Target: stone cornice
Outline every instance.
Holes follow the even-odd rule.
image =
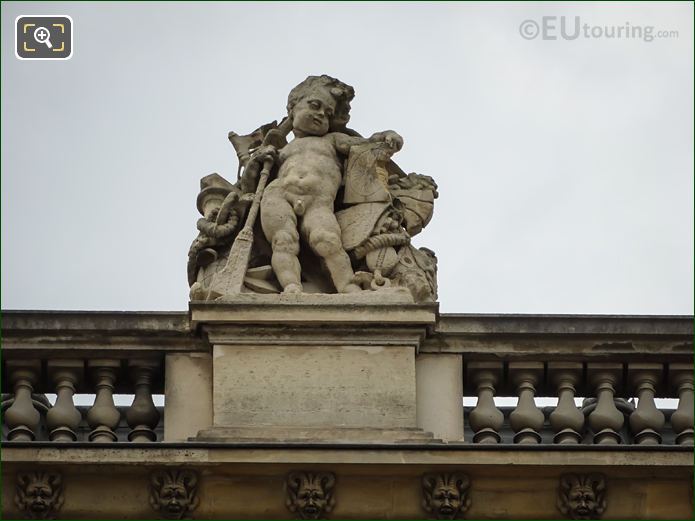
[[[221,463],[288,464],[328,463],[335,464],[417,465],[516,466],[551,467],[575,466],[580,467],[652,467],[691,470],[693,465],[693,447],[667,446],[574,446],[540,445],[536,446],[504,445],[489,446],[454,444],[344,444],[203,443],[199,442],[144,444],[118,444],[103,446],[79,442],[64,445],[36,442],[3,442],[3,463],[29,462],[56,465],[93,462],[98,465],[147,463],[148,465],[182,463],[189,465],[213,465]]]
[[[287,305],[249,304],[225,304],[215,305],[191,303],[191,311],[157,312],[125,311],[44,311],[10,310],[2,312],[2,344],[5,355],[31,352],[65,356],[77,355],[85,356],[94,351],[104,356],[104,349],[110,350],[109,357],[120,351],[124,357],[151,352],[204,351],[209,349],[208,339],[195,327],[201,322],[222,325],[240,335],[261,334],[267,328],[274,329],[276,335],[284,327],[299,327],[305,332],[307,343],[320,342],[322,324],[332,324],[334,331],[350,332],[356,342],[362,336],[387,340],[391,334],[410,336],[417,329],[428,331],[427,338],[419,348],[422,353],[469,353],[503,359],[541,355],[547,359],[580,357],[601,358],[628,355],[639,358],[692,359],[693,318],[688,316],[448,314],[437,314],[434,306],[348,304],[325,306],[310,303],[292,307],[294,316],[288,321]],[[244,325],[264,326],[244,330]]]

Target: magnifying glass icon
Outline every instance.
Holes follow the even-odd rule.
[[[37,42],[44,43],[50,50],[53,47],[50,41],[50,31],[44,27],[37,27],[34,32],[34,37]]]

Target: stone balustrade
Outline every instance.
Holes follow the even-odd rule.
[[[193,353],[204,348],[199,340],[190,333],[187,317],[177,313],[20,312],[4,312],[2,412],[3,416],[3,441],[16,442],[38,441],[111,443],[120,441],[145,442],[162,441],[162,408],[155,406],[153,395],[164,395],[166,355],[180,352]],[[116,395],[125,395],[130,404],[124,407],[113,400]],[[53,406],[45,395],[56,395]],[[78,394],[80,399],[77,405],[75,399]]]
[[[692,324],[684,317],[471,315],[450,315],[441,317],[434,332],[423,343],[416,363],[422,365],[430,358],[443,358],[452,367],[458,366],[463,382],[464,412],[460,413],[455,405],[450,405],[435,418],[430,417],[419,425],[450,442],[463,440],[475,444],[535,445],[541,444],[576,445],[693,445],[693,371]],[[445,428],[448,419],[463,416],[463,430],[453,434]],[[656,399],[668,399],[662,409],[657,408]],[[431,384],[421,377],[419,384],[425,388]],[[432,400],[419,408],[437,407]],[[433,374],[431,382],[441,377]]]
[[[693,365],[688,320],[675,317],[539,317],[525,316],[443,315],[422,341],[415,359],[417,427],[433,434],[432,442],[517,445],[693,445]],[[211,420],[195,420],[196,414],[211,407],[209,355],[207,340],[183,314],[117,314],[10,312],[5,317],[3,400],[3,440],[11,442],[41,441],[110,443],[119,441],[148,442],[189,439],[211,424]],[[152,394],[167,394],[164,415],[177,420],[169,432]],[[132,403],[126,409],[115,407],[114,394],[133,394]],[[74,401],[75,394],[88,395],[91,405],[77,407]],[[669,407],[659,409],[656,399],[670,398]],[[49,393],[57,396],[52,406],[44,396]],[[193,356],[201,357],[202,366],[191,362]]]
[[[666,364],[635,362],[616,363],[598,362],[579,363],[545,362],[470,362],[465,369],[470,381],[466,387],[465,398],[477,398],[477,405],[465,413],[474,443],[559,444],[590,444],[609,445],[626,444],[655,445],[662,444],[693,445],[692,364]],[[498,403],[517,399],[516,408],[495,405],[493,395],[498,397]],[[669,407],[658,409],[654,397],[670,399]],[[541,405],[545,402],[556,402],[552,405]]]
[[[92,360],[76,359],[49,359],[45,361],[13,359],[6,361],[5,369],[11,388],[3,394],[2,407],[4,414],[4,438],[8,441],[44,441],[61,442],[88,441],[98,443],[118,441],[117,431],[124,417],[114,401],[114,393],[134,395],[131,405],[125,409],[125,418],[130,429],[126,438],[133,442],[158,441],[156,430],[160,422],[160,414],[153,400],[153,393],[161,393],[163,384],[163,362],[160,358],[123,360],[105,358]],[[79,392],[94,403],[87,408],[75,406],[74,397]],[[51,406],[44,394],[56,394],[55,403]],[[84,433],[84,422],[89,426],[89,431]]]

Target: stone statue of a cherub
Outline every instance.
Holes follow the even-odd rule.
[[[346,126],[355,89],[337,79],[324,75],[309,77],[290,91],[287,104],[287,116],[278,126],[274,121],[245,136],[229,133],[239,159],[238,180],[233,185],[215,173],[202,179],[197,207],[204,217],[198,221],[199,234],[191,247],[188,269],[192,300],[222,300],[239,293],[340,293],[397,292],[409,294],[415,302],[436,300],[436,258],[430,250],[413,248],[409,240],[430,221],[437,187],[431,178],[413,173],[406,175],[390,158],[403,147],[403,138],[391,129],[365,138]],[[291,131],[294,139],[286,141]]]

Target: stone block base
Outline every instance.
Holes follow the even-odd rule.
[[[249,443],[276,443],[289,444],[293,443],[308,444],[372,444],[443,443],[434,438],[432,434],[416,428],[388,429],[362,428],[327,428],[295,427],[284,426],[228,427],[219,426],[200,431],[197,436],[189,441]]]

